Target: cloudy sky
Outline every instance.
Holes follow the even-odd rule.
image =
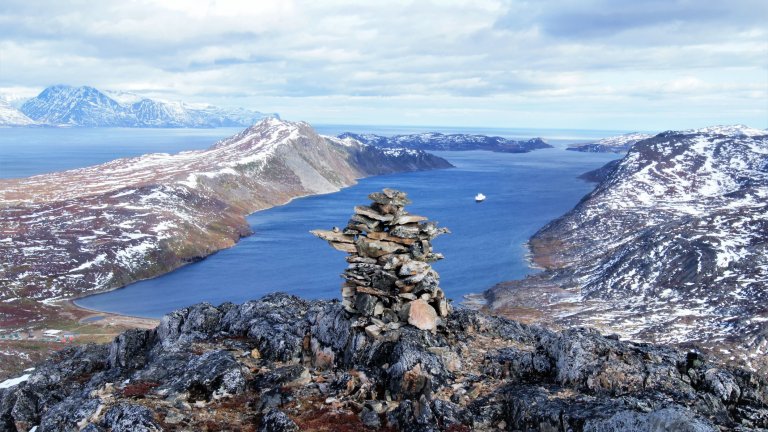
[[[2,0],[0,7],[0,93],[31,97],[50,84],[90,85],[98,88],[131,91],[155,97],[279,112],[285,118],[320,123],[652,130],[678,129],[716,124],[744,123],[754,127],[768,128],[768,3],[764,0],[703,1],[699,0],[593,0],[297,1],[290,0],[226,1],[180,0],[61,1]]]

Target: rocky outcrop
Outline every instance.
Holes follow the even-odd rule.
[[[439,151],[457,151],[480,150],[507,153],[525,153],[538,149],[553,148],[548,144],[541,138],[534,138],[527,140],[517,140],[495,136],[464,134],[445,134],[434,132],[404,135],[384,136],[372,134],[358,134],[347,132],[339,135],[339,138],[345,139],[349,138],[381,148],[405,148],[418,150]]]
[[[547,270],[524,280],[498,285],[485,294],[491,309],[497,313],[538,315],[537,320],[564,327],[590,325],[636,340],[680,344],[694,343],[709,352],[768,373],[768,324],[765,304],[768,296],[768,131],[738,126],[722,126],[686,131],[669,131],[636,143],[622,160],[610,163],[599,175],[603,181],[570,212],[541,229],[529,242],[535,264]]]
[[[154,277],[233,245],[251,231],[244,216],[256,211],[285,203],[295,197],[336,191],[355,182],[359,178],[372,175],[451,167],[447,161],[424,152],[404,149],[384,151],[355,141],[320,136],[307,124],[269,118],[207,149],[176,154],[154,154],[128,159],[119,159],[102,165],[20,179],[0,179],[0,325],[28,321],[24,316],[44,314],[47,300],[67,298],[121,287],[134,281]]]
[[[768,427],[768,388],[764,379],[749,372],[718,365],[699,352],[626,342],[585,328],[556,332],[460,308],[435,333],[404,325],[380,338],[370,338],[355,323],[358,318],[337,301],[308,301],[279,293],[239,305],[197,305],[169,313],[155,330],[125,332],[109,346],[82,346],[65,350],[31,372],[28,381],[0,391],[0,431],[26,430],[38,425],[38,431],[177,430],[404,430],[408,431],[559,430],[586,431],[661,430],[701,431],[748,430]]]
[[[403,207],[410,203],[405,192],[386,188],[382,191],[368,195],[373,202],[370,206],[357,206],[345,229],[321,230],[310,231],[316,236],[327,241],[334,249],[350,253],[346,259],[349,264],[342,276],[345,280],[341,290],[345,310],[359,317],[357,327],[363,327],[369,336],[378,337],[384,332],[396,330],[406,323],[423,330],[434,330],[443,324],[452,307],[439,285],[439,275],[428,264],[443,258],[442,254],[432,252],[431,239],[450,231],[445,228],[438,228],[436,223],[427,221],[426,217],[409,214]]]

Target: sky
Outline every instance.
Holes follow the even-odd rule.
[[[2,0],[0,7],[0,94],[11,97],[31,97],[52,84],[88,85],[101,89],[129,91],[157,98],[278,112],[283,118],[326,124],[419,125],[657,131],[739,123],[768,129],[768,1],[762,0],[599,0],[291,1],[122,0],[118,1]]]

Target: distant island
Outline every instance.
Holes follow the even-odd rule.
[[[102,91],[88,86],[75,87],[66,85],[57,85],[46,88],[37,96],[28,100],[17,108],[4,101],[0,101],[0,126],[11,127],[96,127],[185,128],[247,127],[266,117],[280,117],[275,113],[266,113],[240,108],[228,109],[206,104],[192,104],[176,101],[166,101],[149,98],[134,93]]]
[[[446,134],[434,132],[402,135],[395,135],[390,137],[373,134],[359,134],[347,132],[337,136],[342,139],[350,138],[381,148],[406,148],[430,151],[457,151],[480,150],[507,153],[523,153],[538,149],[553,148],[540,137],[525,140],[516,140],[495,136],[464,134]]]

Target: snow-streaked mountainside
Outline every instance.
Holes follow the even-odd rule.
[[[186,104],[182,102],[171,102],[152,99],[128,92],[103,92],[91,87],[77,87],[58,85],[47,88],[36,97],[25,102],[20,109],[25,115],[39,123],[56,126],[95,127],[196,127],[249,126],[262,119],[277,114],[266,114],[241,108],[231,109],[220,108],[209,105]]]
[[[635,133],[630,133],[601,139],[591,143],[577,144],[569,146],[566,150],[585,152],[595,152],[620,153],[627,152],[631,147],[633,145],[639,141],[653,137],[654,135],[634,132]]]
[[[153,277],[232,245],[241,237],[251,232],[244,216],[255,211],[284,203],[294,197],[334,191],[354,183],[357,178],[378,174],[450,167],[448,161],[420,151],[388,152],[354,141],[319,136],[307,123],[295,123],[268,118],[237,135],[219,142],[208,150],[183,152],[178,154],[151,154],[135,158],[119,159],[102,165],[20,179],[0,180],[0,323],[6,323],[22,311],[41,307],[40,302],[119,287],[140,279]]]
[[[393,136],[389,137],[372,134],[358,134],[347,132],[338,136],[342,138],[352,138],[364,143],[383,148],[407,148],[424,150],[439,151],[485,150],[498,152],[521,153],[544,148],[552,148],[543,139],[538,138],[522,141],[493,136],[462,134],[444,134],[434,132]]]
[[[0,99],[0,127],[7,126],[25,126],[36,125],[35,121],[31,119],[2,99]]]
[[[487,294],[493,308],[508,309],[525,297],[524,290],[534,287],[539,290],[557,287],[567,291],[551,291],[549,311],[557,321],[569,324],[588,324],[607,328],[634,339],[676,343],[693,341],[723,354],[741,357],[765,367],[768,350],[768,131],[738,126],[721,126],[680,132],[668,131],[636,143],[600,184],[569,213],[547,225],[532,238],[530,244],[535,262],[548,271],[529,280],[497,286]]]

